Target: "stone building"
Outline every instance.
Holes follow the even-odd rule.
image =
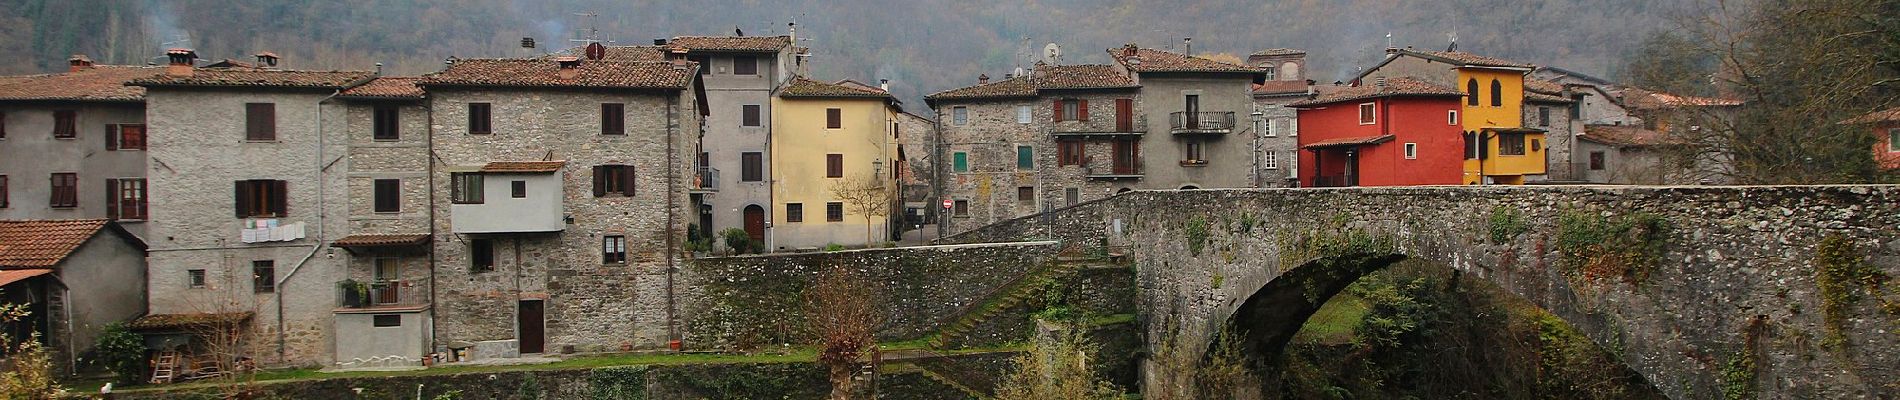
[[[1304,50],[1279,48],[1260,51],[1249,55],[1247,64],[1263,70],[1265,82],[1254,85],[1253,94],[1255,111],[1261,116],[1251,121],[1259,149],[1257,162],[1256,187],[1284,187],[1297,185],[1298,159],[1298,116],[1296,110],[1286,106],[1291,103],[1307,99],[1313,94],[1313,82],[1306,75],[1306,54]]]
[[[455,359],[516,356],[521,354],[613,351],[662,347],[677,336],[670,302],[678,245],[685,232],[693,156],[708,109],[696,64],[672,52],[666,61],[610,61],[570,56],[539,59],[464,59],[420,80],[432,118],[428,196],[437,199],[430,210],[435,236],[430,244],[435,262],[433,313],[435,348],[454,350]]]
[[[773,92],[793,78],[804,61],[790,36],[736,37],[681,36],[666,41],[668,48],[686,52],[686,56],[700,65],[700,79],[704,81],[709,112],[705,122],[705,137],[698,153],[695,204],[703,204],[694,222],[709,234],[731,228],[744,229],[756,241],[765,242],[768,222],[776,218],[772,209],[773,171],[771,140],[774,125]]]
[[[1574,182],[1579,180],[1578,163],[1575,158],[1578,134],[1584,126],[1577,118],[1581,111],[1575,96],[1580,96],[1578,88],[1550,82],[1526,78],[1524,82],[1523,126],[1544,130],[1547,166],[1545,175],[1527,177],[1528,182]]]
[[[150,77],[163,72],[161,67],[96,65],[84,55],[74,55],[67,73],[0,77],[0,220],[85,219],[112,219],[126,230],[142,236],[147,220],[145,90],[141,87],[123,85],[128,81]]]
[[[434,213],[429,159],[431,109],[416,77],[381,77],[343,91],[336,98],[342,102],[347,145],[344,191],[347,195],[347,234],[328,243],[348,257],[338,287],[343,297],[333,313],[334,367],[347,368],[420,365],[424,356],[433,351],[432,279],[434,271],[431,247],[437,232],[431,223]]]
[[[902,204],[901,214],[902,234],[912,237],[919,234],[904,233],[920,229],[927,224],[934,224],[940,208],[940,200],[933,198],[936,171],[935,166],[939,159],[937,155],[936,122],[930,118],[908,112],[902,112],[897,115],[897,128],[894,133],[898,144],[898,160],[902,167],[895,170],[900,189],[899,200]],[[928,234],[935,234],[935,230],[929,230]]]
[[[1037,65],[1031,72],[993,82],[983,75],[977,85],[939,92],[925,97],[935,111],[944,158],[937,164],[942,196],[952,204],[948,217],[939,218],[939,231],[949,235],[992,223],[1138,189],[1236,188],[1254,186],[1255,146],[1250,118],[1254,105],[1252,88],[1265,77],[1260,69],[1161,50],[1130,45],[1107,50],[1115,63],[1104,65]]]
[[[898,162],[899,103],[884,89],[849,81],[826,83],[797,76],[777,92],[773,100],[772,159],[772,206],[775,212],[766,242],[773,249],[816,249],[830,244],[871,246],[889,240],[899,193],[896,171],[905,167]]]
[[[332,311],[337,305],[337,282],[344,278],[343,261],[325,244],[348,229],[346,105],[334,98],[341,91],[372,79],[374,73],[354,71],[304,71],[246,68],[195,68],[191,50],[175,49],[167,52],[172,64],[161,74],[128,82],[146,90],[149,215],[146,234],[149,251],[149,316],[248,321],[249,344],[258,361],[271,364],[321,364],[331,355]]]

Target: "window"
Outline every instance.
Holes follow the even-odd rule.
[[[1525,155],[1525,135],[1521,133],[1501,133],[1497,135],[1498,143],[1498,151],[1499,155]]]
[[[246,180],[235,182],[235,209],[237,218],[279,218],[287,216],[287,181],[277,180]]]
[[[1199,141],[1189,140],[1184,143],[1185,155],[1183,160],[1185,164],[1205,164],[1204,151],[1204,143]]]
[[[147,195],[146,180],[137,178],[127,178],[123,179],[107,179],[107,219],[134,220],[142,220],[147,218]]]
[[[258,260],[252,262],[253,287],[255,293],[270,293],[275,291],[275,278],[274,261],[270,260]]]
[[[758,62],[756,58],[752,56],[735,56],[733,59],[733,74],[738,75],[758,75]]]
[[[741,154],[742,161],[741,176],[741,180],[747,182],[758,182],[763,180],[762,175],[763,164],[761,152],[745,152]]]
[[[826,206],[827,222],[838,222],[843,221],[844,215],[844,207],[842,202],[827,202]]]
[[[468,124],[467,128],[469,134],[492,134],[491,103],[468,103]]]
[[[1030,170],[1034,169],[1033,149],[1032,146],[1020,145],[1016,147],[1017,153],[1017,166],[1019,170]]]
[[[373,181],[373,204],[374,212],[381,213],[391,213],[400,212],[400,180],[396,179],[377,179]]]
[[[451,173],[451,199],[453,204],[484,204],[484,176],[478,173],[466,172]]]
[[[826,110],[827,118],[827,129],[842,129],[842,110],[837,108],[829,108]]]
[[[372,316],[372,327],[400,327],[402,319],[400,314],[378,314]]]
[[[206,285],[206,271],[203,269],[190,269],[187,271],[188,275],[188,287],[193,288],[204,288]]]
[[[0,208],[6,208],[10,206],[9,201],[8,177],[5,175],[0,175]]]
[[[380,141],[394,141],[400,139],[400,126],[399,121],[400,109],[392,106],[379,106],[374,109],[373,120],[373,140]]]
[[[953,155],[953,172],[969,172],[969,166],[967,153],[963,152],[955,152]]]
[[[1900,152],[1900,128],[1893,128],[1888,130],[1888,152]],[[0,200],[0,204],[4,204],[4,202]]]
[[[1277,137],[1276,130],[1278,119],[1264,119],[1257,122],[1255,127],[1256,131],[1261,132],[1262,137]]]
[[[4,112],[0,112],[0,139],[4,139],[6,136],[6,130],[5,125],[6,115]]]
[[[1467,104],[1469,106],[1478,106],[1480,101],[1479,83],[1474,77],[1468,81],[1466,90]]]
[[[1551,115],[1549,107],[1540,106],[1538,109],[1538,126],[1543,127],[1548,127],[1551,123]]]
[[[77,177],[76,173],[53,173],[50,178],[51,184],[51,192],[49,206],[55,208],[69,208],[77,206]]]
[[[1028,105],[1019,105],[1017,108],[1017,122],[1020,124],[1027,124],[1032,123],[1032,107]]]
[[[626,239],[624,235],[604,235],[602,241],[602,260],[603,264],[616,264],[625,263],[627,259],[626,244]]]
[[[601,135],[625,135],[625,106],[621,103],[601,103]]]
[[[492,239],[480,238],[468,240],[470,256],[470,272],[485,272],[492,271],[495,266],[495,249]]]
[[[1064,99],[1058,101],[1056,105],[1056,114],[1054,118],[1055,122],[1068,121],[1087,121],[1086,100],[1070,99]]]
[[[968,217],[969,215],[968,200],[959,199],[953,201],[953,215],[959,217]]]
[[[601,165],[594,167],[593,184],[593,193],[595,197],[603,197],[614,195],[632,197],[635,193],[635,171],[633,166],[621,165]]]
[[[374,258],[374,266],[373,277],[375,282],[400,282],[400,277],[401,261],[399,258],[385,257]]]
[[[527,194],[527,188],[526,181],[518,180],[514,180],[510,182],[511,198],[525,198]]]
[[[146,129],[144,124],[116,124],[118,125],[108,125],[107,143],[110,150],[146,150]]]
[[[1078,188],[1066,188],[1064,192],[1065,202],[1066,206],[1072,206],[1080,202],[1079,195],[1080,192]]]
[[[843,154],[826,154],[826,178],[839,178],[843,177]]]
[[[1403,148],[1404,152],[1404,159],[1417,159],[1417,143],[1405,143]]]
[[[968,121],[968,112],[967,107],[961,106],[956,106],[952,108],[953,125],[965,125]]]
[[[1491,107],[1503,107],[1503,91],[1501,82],[1494,78],[1491,83]]]
[[[1063,140],[1057,142],[1058,146],[1058,166],[1084,166],[1086,163],[1086,151],[1085,142],[1080,140]]]
[[[1449,110],[1447,114],[1447,119],[1448,125],[1459,125],[1459,120],[1458,111],[1454,110]]]
[[[246,103],[245,108],[246,135],[245,139],[251,141],[271,141],[276,140],[276,126],[275,109],[273,103]]]
[[[803,210],[802,203],[788,203],[785,205],[786,221],[789,222],[803,222]]]
[[[1263,169],[1278,169],[1278,161],[1277,152],[1272,150],[1267,150],[1262,153],[1262,160],[1261,164]]]
[[[1022,186],[1017,188],[1017,199],[1020,205],[1033,205],[1035,200],[1034,197],[1034,188],[1029,186]]]
[[[1358,106],[1358,123],[1361,125],[1368,125],[1376,123],[1375,103],[1363,103]]]
[[[1605,160],[1606,162],[1605,152],[1601,151],[1593,151],[1589,153],[1589,170],[1605,170]]]
[[[1483,143],[1479,140],[1476,134],[1467,132],[1463,135],[1463,139],[1465,152],[1465,159],[1469,160],[1476,159],[1480,159],[1480,155],[1483,150]]]
[[[1273,81],[1277,80],[1276,68],[1271,66],[1262,66],[1261,69],[1265,76],[1264,79],[1267,81]]]
[[[761,105],[750,104],[748,105],[742,105],[742,126],[749,127],[758,127],[762,126],[761,115]]]
[[[70,110],[59,110],[54,112],[54,124],[53,137],[59,139],[71,139],[76,138],[77,126],[77,120],[76,111]]]
[[[1298,120],[1293,118],[1286,119],[1282,119],[1286,124],[1284,131],[1286,136],[1291,137],[1298,136],[1299,132],[1298,127]]]

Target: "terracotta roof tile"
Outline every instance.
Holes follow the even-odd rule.
[[[1267,82],[1253,86],[1253,94],[1290,94],[1305,93],[1308,88],[1307,82],[1303,81],[1293,81],[1278,80]]]
[[[335,240],[331,245],[337,247],[380,247],[403,246],[418,246],[429,243],[432,238],[427,234],[354,234]]]
[[[1851,119],[1842,122],[1842,124],[1862,124],[1879,122],[1900,121],[1900,108],[1894,108],[1868,114]]]
[[[1532,92],[1549,95],[1561,96],[1564,92],[1564,87],[1562,84],[1534,79],[1524,79],[1524,89],[1528,92]]]
[[[733,52],[776,52],[791,45],[791,38],[787,36],[682,36],[672,38],[668,43],[694,51]]]
[[[826,83],[813,80],[803,77],[796,77],[779,90],[778,95],[782,97],[851,97],[874,98],[893,98],[890,94],[881,90],[864,88],[862,84],[855,85]]]
[[[343,89],[362,83],[374,77],[374,73],[366,71],[318,71],[276,70],[233,68],[196,68],[191,75],[178,75],[158,74],[148,78],[136,79],[126,84],[150,87],[183,86],[232,87],[320,88],[325,89]]]
[[[1173,52],[1130,45],[1108,50],[1112,57],[1119,63],[1138,73],[1149,72],[1233,72],[1250,73],[1261,72],[1257,68],[1223,62],[1205,58],[1185,55]],[[1139,63],[1130,62],[1139,57]]]
[[[670,62],[627,62],[582,60],[573,79],[560,78],[560,64],[552,60],[536,59],[464,59],[456,61],[444,70],[424,76],[417,84],[424,86],[572,87],[616,88],[629,89],[686,89],[695,76],[695,63],[686,63],[682,69]]]
[[[30,220],[0,221],[0,268],[52,267],[58,264],[80,246],[97,234],[108,222],[102,219],[85,220]]]
[[[339,96],[345,97],[366,98],[413,99],[422,99],[426,94],[417,84],[419,77],[379,77],[368,82],[343,91]]]
[[[1329,90],[1322,90],[1320,94],[1314,98],[1289,104],[1294,107],[1318,105],[1374,98],[1400,96],[1462,97],[1464,92],[1411,78],[1400,77],[1388,79],[1385,86],[1381,87],[1375,84],[1355,87],[1336,87]]]
[[[54,272],[52,269],[15,269],[13,270],[0,270],[0,286],[4,286],[22,280]]]
[[[1457,51],[1421,51],[1402,49],[1398,52],[1425,56],[1444,60],[1465,66],[1512,68],[1536,68],[1533,64],[1518,62]]]
[[[935,93],[925,97],[930,100],[951,99],[1006,98],[1033,97],[1037,96],[1036,87],[1029,77],[1020,76],[989,83],[947,90]]]
[[[557,172],[565,165],[565,161],[518,161],[514,162],[491,162],[484,165],[479,172],[502,173],[542,173]]]
[[[1035,67],[1032,80],[1038,89],[1077,89],[1100,88],[1126,88],[1137,87],[1133,80],[1112,65],[1051,65],[1038,63]]]
[[[1342,138],[1326,140],[1302,145],[1301,148],[1308,149],[1315,149],[1320,148],[1377,144],[1391,141],[1395,139],[1395,135],[1379,135],[1377,136],[1355,137]]]
[[[95,66],[75,72],[52,74],[0,77],[0,100],[46,101],[51,100],[74,101],[141,101],[145,92],[144,87],[126,86],[126,82],[161,74],[166,70],[158,67],[118,66]]]
[[[152,330],[186,328],[217,324],[239,323],[251,318],[254,314],[248,312],[213,313],[150,314],[140,317],[126,324],[127,329],[140,330]]]
[[[1680,140],[1669,137],[1661,133],[1636,126],[1604,125],[1587,125],[1585,129],[1585,133],[1578,136],[1580,139],[1620,147],[1636,147],[1675,144],[1679,144]]]
[[[606,51],[602,61],[667,61],[666,56],[669,46],[661,46],[646,45],[642,46],[604,46]],[[574,47],[562,52],[561,54],[575,56],[585,56],[585,47]]]

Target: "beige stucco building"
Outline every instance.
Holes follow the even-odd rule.
[[[891,220],[899,215],[896,170],[906,168],[898,159],[897,132],[901,110],[892,96],[881,88],[852,82],[827,83],[799,77],[780,89],[773,100],[772,177],[774,217],[766,239],[772,249],[804,249],[830,245],[870,245],[888,241],[892,231]]]

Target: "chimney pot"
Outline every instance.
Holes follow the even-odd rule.
[[[258,66],[262,68],[276,67],[280,59],[279,56],[272,52],[265,51],[255,54]]]
[[[167,68],[167,74],[177,76],[191,76],[195,67],[195,61],[197,54],[192,49],[184,48],[175,48],[165,51],[170,63]]]
[[[578,75],[578,68],[582,62],[578,57],[572,56],[555,57],[555,61],[559,64],[559,69],[557,73],[559,78],[565,80],[570,80],[575,79]]]
[[[978,78],[979,84],[986,84],[989,82],[990,78],[987,74],[981,74]]]
[[[889,87],[890,87],[888,79],[879,79],[879,87],[881,91],[889,92]]]
[[[69,59],[69,72],[77,72],[81,70],[89,68],[93,66],[93,62],[90,58],[83,54],[74,54]]]

